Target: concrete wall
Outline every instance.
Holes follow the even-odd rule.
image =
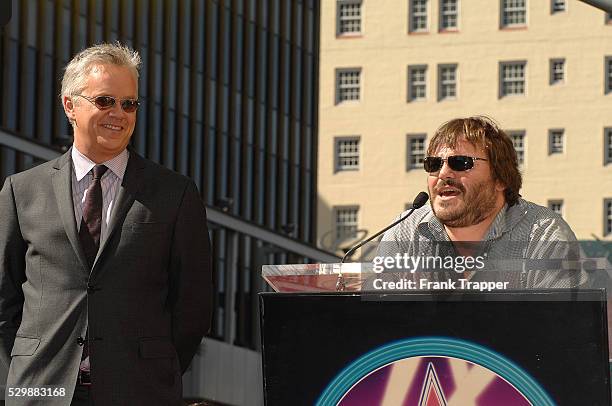
[[[261,361],[261,353],[235,346],[219,341],[206,338],[200,348],[199,353],[195,356],[189,369],[183,377],[183,392],[185,398],[202,398],[238,406],[254,406],[263,405],[263,383]]]

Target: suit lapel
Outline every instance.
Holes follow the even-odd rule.
[[[125,217],[128,211],[131,207],[144,181],[143,171],[145,167],[145,160],[137,154],[133,149],[129,148],[130,155],[122,183],[115,198],[115,202],[108,227],[104,237],[101,241],[99,250],[94,263],[92,272],[96,270],[96,266],[104,252],[108,242],[113,236],[118,228],[122,226]]]
[[[54,170],[52,174],[52,180],[53,188],[58,208],[63,225],[68,238],[73,248],[85,270],[89,271],[86,258],[81,246],[77,231],[71,185],[72,176],[71,149],[55,161],[53,166]]]

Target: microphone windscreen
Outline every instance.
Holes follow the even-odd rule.
[[[412,208],[417,209],[421,207],[428,201],[429,197],[428,193],[421,191],[415,198],[413,202]]]

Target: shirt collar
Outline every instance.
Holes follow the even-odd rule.
[[[72,146],[71,155],[74,169],[77,181],[81,181],[92,169],[96,164],[78,150],[75,145]],[[102,163],[100,163],[106,166],[122,181],[126,169],[129,156],[127,149],[124,149],[120,154],[109,160]]]

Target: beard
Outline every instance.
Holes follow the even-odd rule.
[[[431,200],[431,206],[434,214],[443,225],[453,228],[471,226],[481,222],[487,218],[495,209],[497,198],[495,187],[495,182],[491,180],[486,180],[472,185],[468,191],[461,183],[452,179],[444,179],[430,191],[430,195],[435,196]],[[438,190],[445,186],[451,186],[460,190],[461,194],[449,202],[438,198]],[[463,201],[458,200],[462,195]]]

